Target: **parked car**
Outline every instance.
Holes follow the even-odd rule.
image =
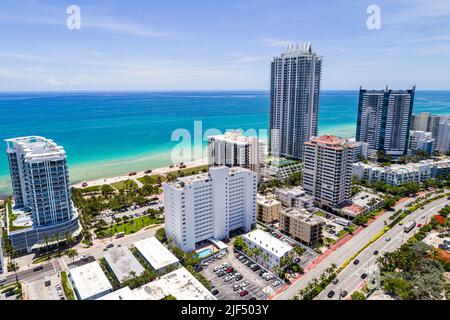
[[[229,266],[226,270],[227,273],[232,273],[234,270],[234,268],[230,267]]]
[[[224,278],[224,281],[227,282],[231,281],[233,278],[230,276],[228,276]]]
[[[237,284],[233,286],[233,290],[236,291],[240,289],[241,288],[241,284]]]
[[[368,275],[366,274],[368,273],[364,273],[361,275],[361,279],[366,279]]]
[[[213,268],[213,271],[216,272],[221,269],[221,266],[217,266]]]
[[[239,275],[234,278],[236,279],[234,280],[239,281],[243,279],[243,276],[241,275]]]
[[[249,292],[246,290],[244,290],[240,292],[240,296],[243,297],[247,295],[248,295]]]
[[[335,285],[339,282],[339,279],[336,278],[331,282]]]
[[[341,296],[343,299],[346,295],[347,297],[348,292],[346,290],[342,290],[341,292]]]
[[[248,299],[250,300],[257,300],[256,297],[252,297],[250,298]]]
[[[327,294],[328,298],[332,298],[335,294],[336,293],[332,290]]]
[[[251,283],[247,280],[245,280],[242,284],[242,286],[246,286],[250,284]]]
[[[277,280],[275,280],[272,284],[272,286],[276,287],[277,286],[281,284],[281,282]]]
[[[420,228],[422,227],[422,224],[418,224],[417,227]]]

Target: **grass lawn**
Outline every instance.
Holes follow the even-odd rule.
[[[339,230],[338,237],[340,239],[346,235],[347,233],[348,235],[348,231],[344,230],[341,230],[340,232]]]
[[[99,192],[100,190],[100,186],[89,186],[91,187],[80,188],[79,190],[82,194],[86,193]]]
[[[126,181],[122,181],[116,182],[111,184],[111,186],[120,191],[120,190],[131,189],[138,189],[138,187],[135,181],[131,180],[124,180]]]
[[[161,183],[165,181],[165,177],[158,175],[145,175],[137,180],[144,184],[148,184],[153,185]],[[159,177],[159,182],[158,180]]]
[[[123,232],[126,234],[131,234],[136,232],[148,226],[156,224],[162,223],[162,219],[152,218],[149,216],[144,216],[129,221],[111,225],[105,228],[95,230],[96,235],[101,238],[110,237],[118,233]]]

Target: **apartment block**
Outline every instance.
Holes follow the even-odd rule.
[[[313,245],[317,243],[321,239],[322,235],[322,229],[324,224],[325,224],[323,220],[316,216],[315,216],[304,209],[290,208],[282,211],[280,220],[279,225],[279,229],[283,232],[287,234],[292,238],[307,245]]]
[[[209,172],[191,176],[179,178],[175,181],[163,184],[164,191],[165,225],[167,236],[171,238],[177,246],[186,251],[194,251],[198,243],[212,238],[221,240],[230,237],[231,232],[249,232],[256,224],[257,174],[251,170],[238,167],[229,168],[225,166],[209,168]]]
[[[325,135],[320,137],[314,138],[305,143],[303,183],[303,187],[306,193],[314,197],[316,203],[320,206],[328,208],[333,210],[349,202],[351,196],[352,176],[352,167],[355,147],[356,146],[343,139],[330,135]]]
[[[262,222],[266,224],[271,224],[275,222],[279,221],[282,208],[281,202],[275,199],[266,196],[258,195],[257,200],[257,220]]]

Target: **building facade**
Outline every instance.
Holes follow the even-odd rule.
[[[257,220],[263,222],[261,223],[270,224],[279,221],[282,208],[281,202],[275,199],[259,195],[258,194],[257,201]]]
[[[431,154],[434,152],[435,146],[435,139],[431,137],[433,136],[431,132],[420,131],[416,131],[412,130],[413,131],[410,131],[409,141],[408,154],[412,154],[413,156],[416,152],[420,150],[426,152],[427,154]]]
[[[289,235],[292,238],[296,240],[309,246],[313,245],[317,243],[321,240],[322,236],[322,229],[325,224],[323,220],[316,216],[315,216],[304,209],[290,208],[282,211],[279,225],[279,229],[284,233]]]
[[[314,210],[314,198],[308,194],[306,192],[302,187],[295,187],[291,188],[279,188],[275,189],[274,193],[284,206],[288,207],[288,208],[292,207],[300,209],[305,209],[311,212]]]
[[[355,149],[355,146],[347,141],[331,135],[325,135],[317,138],[312,138],[309,142],[305,142],[303,183],[303,187],[306,193],[314,197],[316,203],[320,206],[334,209],[345,204],[350,200],[352,183],[352,167]]]
[[[265,158],[265,150],[264,146],[259,146],[265,142],[259,140],[255,137],[244,136],[238,131],[236,132],[228,132],[223,135],[208,136],[208,164],[211,166],[224,166],[233,167],[237,166],[249,169],[255,172],[259,180]]]
[[[29,228],[12,231],[14,226],[8,225],[8,235],[16,251],[29,250],[37,243],[43,240],[44,234],[53,238],[58,232],[62,235],[67,232],[73,233],[79,230],[78,215],[72,204],[71,199],[68,168],[64,149],[51,140],[36,136],[31,136],[11,139],[7,139],[7,152],[9,163],[14,203],[14,210],[29,213],[27,217],[31,220],[26,224]]]
[[[262,252],[256,256],[256,261],[265,267],[271,270],[275,267],[280,265],[281,260],[289,255],[294,249],[288,244],[259,229],[255,229],[242,237],[245,242],[250,249],[258,248]]]
[[[186,251],[192,251],[196,249],[196,244],[211,238],[220,240],[228,238],[232,231],[237,231],[249,232],[256,224],[256,212],[257,178],[256,173],[250,170],[238,167],[230,168],[224,166],[210,168],[208,173],[179,178],[176,182],[164,183],[165,229],[168,237],[172,238],[177,246]]]
[[[438,126],[438,130],[436,141],[436,150],[442,153],[447,153],[450,149],[450,120],[444,120],[439,122]]]
[[[311,43],[291,44],[287,51],[274,59],[271,65],[270,117],[269,122],[270,127],[269,138],[269,152],[272,156],[298,159],[302,159],[303,153],[303,143],[318,134],[318,118],[322,63],[322,58],[312,51]]]
[[[419,114],[413,114],[412,117],[412,121],[411,130],[418,131],[432,132],[432,138],[436,139],[437,138],[438,126],[442,116],[436,115],[432,115],[431,113],[427,112],[422,112]]]
[[[368,143],[370,151],[384,151],[389,155],[395,158],[406,154],[407,152],[412,113],[415,91],[415,87],[409,90],[389,90],[386,86],[386,90],[367,90],[360,88],[358,111],[358,116],[356,136],[356,140]]]

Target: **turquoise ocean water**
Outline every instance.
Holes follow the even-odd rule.
[[[214,128],[223,132],[228,129],[267,129],[268,121],[268,92],[153,92],[131,93],[0,93],[0,139],[30,135],[41,135],[52,139],[63,146],[67,152],[72,182],[112,176],[129,172],[164,166],[171,163],[171,150],[179,142],[171,140],[172,132],[179,127],[194,132],[194,121],[202,121],[203,132],[207,129]],[[319,130],[321,134],[330,133],[344,137],[351,137],[355,135],[358,91],[322,91],[320,101]],[[415,97],[414,112],[427,111],[438,114],[450,113],[450,91],[418,91]],[[0,149],[0,195],[10,192],[7,158],[4,143]]]

